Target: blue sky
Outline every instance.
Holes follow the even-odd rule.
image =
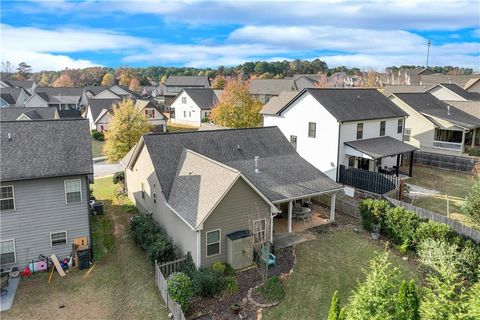
[[[432,40],[430,65],[455,65],[480,69],[480,2],[453,0],[350,1],[334,0],[309,1],[112,1],[1,1],[1,60],[17,64],[24,61],[32,65],[35,71],[94,66],[147,66],[151,65],[209,67],[236,65],[246,61],[320,58],[332,66],[345,66],[381,70],[387,66],[404,64],[421,65],[425,64],[427,40]]]

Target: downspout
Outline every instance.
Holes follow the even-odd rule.
[[[201,230],[197,230],[196,233],[196,248],[197,252],[196,259],[196,263],[197,268],[200,268],[201,266]]]
[[[90,185],[88,176],[86,176],[85,181],[86,179],[87,195],[87,203],[88,223],[89,227],[90,247],[90,260],[94,261],[93,260],[93,250],[94,248],[92,230],[91,218],[90,209]]]
[[[338,133],[337,150],[337,158],[336,175],[336,181],[334,182],[338,182],[339,180],[339,165],[340,167],[339,158],[340,144],[340,140],[341,130],[342,122],[338,122],[339,126],[338,129]]]

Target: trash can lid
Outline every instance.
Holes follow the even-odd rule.
[[[225,235],[231,240],[235,240],[248,237],[249,235],[250,237],[250,231],[248,230],[241,230]]]

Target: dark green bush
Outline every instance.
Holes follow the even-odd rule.
[[[238,291],[238,285],[235,277],[234,276],[230,276],[225,278],[225,287],[228,292],[228,293],[232,294]]]
[[[115,172],[112,179],[113,183],[114,184],[121,183],[119,182],[123,183],[125,179],[124,171],[117,171],[119,172]]]
[[[181,266],[180,271],[186,274],[191,278],[193,277],[193,274],[198,270],[193,262],[192,257],[189,255],[188,254],[187,261]]]
[[[414,241],[416,237],[416,230],[418,226],[421,221],[419,217],[413,212],[405,209],[401,207],[392,207],[387,210],[385,215],[384,222],[384,234],[388,236],[395,244],[402,245],[408,245],[409,248],[413,249]]]
[[[212,265],[212,269],[216,272],[221,273],[219,274],[224,275],[226,267],[225,264],[224,264],[220,262],[217,262]]]
[[[432,221],[424,221],[419,224],[416,231],[415,238],[415,243],[418,244],[422,242],[427,239],[432,239],[446,242],[451,243],[456,236],[456,232],[449,226],[445,224],[439,223]]]
[[[95,129],[94,128],[91,132],[92,137],[96,140],[99,141],[104,141],[104,134],[101,132],[99,132]]]
[[[282,284],[280,280],[277,276],[273,276],[269,278],[268,278],[264,284],[258,288],[258,289],[263,296],[270,302],[276,302],[280,301],[284,298],[285,294]]]
[[[385,214],[387,210],[390,206],[389,202],[384,200],[378,200],[367,198],[361,202],[359,207],[362,220],[363,227],[368,231],[372,231],[372,225],[379,224],[383,230],[384,224],[384,220]]]
[[[225,280],[223,276],[219,273],[210,268],[202,269],[195,271],[192,277],[193,288],[194,294],[203,297],[212,297],[221,292],[225,287]]]
[[[150,259],[153,263],[156,260],[160,262],[165,262],[175,260],[176,256],[175,251],[175,246],[168,239],[164,238],[162,239],[158,239],[150,244],[147,249],[147,252]]]
[[[176,302],[181,306],[184,311],[188,308],[188,303],[189,299],[192,295],[192,283],[190,278],[186,274],[179,272],[171,274],[168,278],[167,283],[167,287],[168,295]]]
[[[468,150],[468,154],[471,156],[475,156],[480,157],[480,148],[471,148]]]

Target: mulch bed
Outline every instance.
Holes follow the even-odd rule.
[[[231,304],[238,304],[242,306],[242,310],[248,317],[248,319],[256,319],[257,308],[251,304],[247,303],[247,293],[249,289],[258,285],[263,281],[256,267],[253,267],[236,274],[238,289],[236,293],[230,294],[225,291],[219,296],[212,298],[207,298],[195,297],[190,300],[190,309],[188,315],[188,319],[239,319],[238,315],[234,315],[230,309]],[[294,265],[295,259],[293,247],[275,251],[277,266],[269,268],[269,276],[275,275],[278,276],[290,272]],[[206,314],[210,315],[210,317],[201,317]]]

